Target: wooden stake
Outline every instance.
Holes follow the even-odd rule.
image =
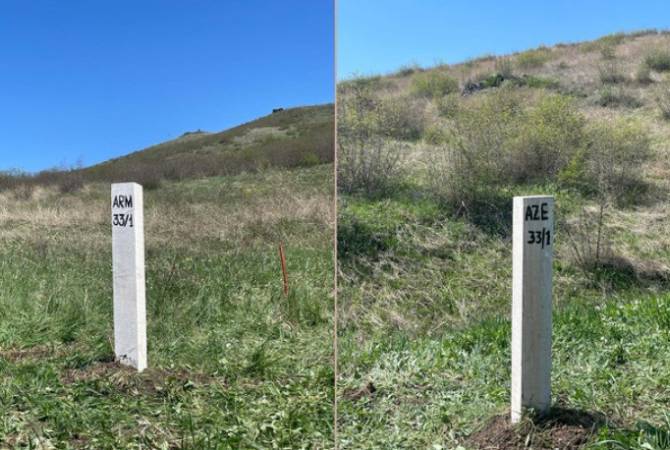
[[[288,296],[289,288],[285,254],[283,244],[280,240],[279,247],[279,253],[280,259],[283,278],[283,291],[285,296]]]

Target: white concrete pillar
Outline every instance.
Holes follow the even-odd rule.
[[[143,187],[135,183],[112,184],[111,190],[112,210],[113,304],[114,322],[114,349],[117,360],[122,364],[131,366],[142,372],[147,366],[146,312],[145,299],[145,268],[143,210]]]
[[[526,196],[513,198],[513,287],[512,310],[512,352],[511,417],[512,423],[518,422],[525,410],[531,408],[538,412],[545,412],[551,407],[551,345],[552,323],[552,266],[554,239],[554,199],[550,196]]]

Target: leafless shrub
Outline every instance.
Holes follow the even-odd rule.
[[[401,170],[401,163],[407,150],[407,144],[397,141],[376,137],[372,137],[365,139],[359,139],[342,135],[338,140],[338,188],[341,192],[350,193],[362,193],[368,196],[373,196],[386,194],[395,189],[402,177]]]
[[[587,273],[600,266],[606,260],[611,259],[613,255],[611,242],[607,237],[605,222],[605,216],[606,204],[602,203],[594,210],[583,208],[578,217],[574,220],[563,224],[562,230],[567,239],[569,255],[578,268]]]
[[[82,189],[84,185],[84,181],[82,176],[80,173],[72,171],[64,173],[61,179],[57,183],[59,192],[62,194],[69,194],[74,193]]]
[[[33,194],[35,190],[35,185],[30,183],[20,183],[15,186],[12,191],[14,198],[18,200],[25,201],[32,199]]]

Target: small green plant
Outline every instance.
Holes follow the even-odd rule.
[[[653,49],[646,55],[645,60],[645,64],[651,69],[658,72],[670,71],[670,50],[658,47]]]
[[[459,84],[457,80],[445,72],[438,70],[432,70],[430,71],[414,74],[412,81],[412,90],[415,95],[435,99],[459,91]]]

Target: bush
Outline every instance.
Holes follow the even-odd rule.
[[[406,98],[389,97],[379,99],[375,111],[369,113],[375,115],[371,119],[375,129],[375,134],[390,138],[404,140],[415,140],[421,137],[424,129],[424,123],[425,121],[423,104]]]
[[[457,80],[445,72],[438,70],[429,71],[415,74],[412,79],[412,90],[415,95],[434,99],[442,97],[451,93],[458,92],[459,88],[459,84]]]
[[[656,97],[656,100],[661,112],[661,116],[666,120],[670,120],[670,82],[667,82],[660,86]]]
[[[415,73],[418,72],[422,71],[421,67],[417,64],[413,64],[409,65],[406,65],[402,66],[397,70],[396,75],[402,77],[406,77]]]
[[[537,68],[542,66],[551,59],[551,51],[545,47],[541,47],[536,49],[526,51],[521,53],[516,56],[516,63],[519,68],[524,69],[528,69]]]
[[[604,36],[594,41],[582,43],[579,47],[581,52],[587,53],[590,52],[599,51],[606,54],[611,51],[606,49],[613,49],[624,41],[626,36],[624,33],[616,33]]]
[[[447,131],[445,127],[437,123],[426,128],[424,135],[424,141],[430,144],[437,145],[442,144],[448,141],[450,136]]]
[[[495,71],[501,75],[506,78],[513,76],[513,63],[511,59],[506,57],[500,57],[495,59]]]
[[[73,171],[68,172],[64,172],[62,179],[58,183],[58,189],[61,194],[69,194],[77,192],[83,188],[84,184],[83,178],[80,173]]]
[[[528,102],[522,95],[510,87],[503,86],[458,114],[453,124],[452,135],[440,152],[436,152],[431,166],[434,191],[439,197],[458,204],[472,202],[481,197],[482,190],[493,190],[498,186],[531,181],[544,182],[552,180],[570,160],[583,143],[584,120],[568,97],[555,94],[542,96],[533,106],[523,106]]]
[[[651,71],[649,67],[646,63],[642,63],[638,68],[635,77],[635,81],[640,84],[645,85],[652,83],[653,79],[651,77]]]
[[[459,94],[450,94],[437,100],[436,105],[439,115],[446,118],[454,118],[457,114],[460,107],[460,103]]]
[[[604,63],[599,66],[599,76],[601,83],[606,84],[613,84],[625,82],[626,78],[621,69],[620,63],[616,60],[613,59]]]
[[[370,137],[366,139],[361,139],[344,136],[338,136],[338,190],[344,193],[359,193],[372,197],[388,194],[398,187],[401,181],[401,163],[407,150],[406,144],[378,137]]]
[[[670,51],[665,49],[659,48],[655,48],[649,52],[645,58],[645,64],[651,69],[659,72],[666,71],[670,71]]]
[[[629,93],[622,87],[605,86],[598,91],[598,96],[595,103],[602,107],[620,107],[637,108],[642,106],[642,102],[636,97]]]
[[[382,98],[368,88],[356,88],[338,96],[338,133],[346,137],[366,140],[370,136],[382,136],[388,138],[404,140],[415,140],[421,137],[424,129],[424,104],[411,99],[387,96]]]
[[[628,203],[635,200],[645,190],[642,175],[642,167],[651,155],[650,139],[647,131],[638,123],[621,119],[611,122],[598,122],[587,129],[587,145],[574,155],[572,160],[559,175],[559,182],[565,186],[575,188],[585,195],[596,195],[608,201],[614,201],[618,203]]]
[[[12,191],[14,198],[18,200],[24,200],[26,201],[31,199],[35,190],[35,185],[30,183],[25,182],[16,185]]]
[[[555,177],[564,166],[568,164],[575,152],[583,144],[583,130],[585,121],[570,98],[562,95],[555,94],[542,97],[536,106],[532,107],[525,113],[517,134],[510,144],[512,155],[511,164],[506,175],[516,182],[525,181],[538,181],[542,182]]]
[[[600,50],[601,56],[604,60],[614,60],[616,57],[616,49],[614,46],[607,45],[603,46],[602,46]]]
[[[520,85],[524,85],[533,88],[556,89],[561,85],[556,79],[527,75],[520,80]]]

